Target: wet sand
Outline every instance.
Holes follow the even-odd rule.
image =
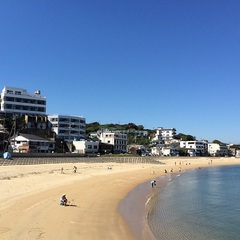
[[[142,211],[142,218],[129,212],[129,216],[134,216],[129,220],[140,223],[134,226],[120,214],[119,207],[121,202],[131,191],[142,183],[164,175],[164,169],[170,170],[172,167],[174,172],[178,171],[180,160],[181,162],[181,170],[184,171],[190,168],[209,166],[210,158],[164,158],[160,161],[165,164],[129,164],[111,163],[112,169],[108,169],[109,163],[83,163],[75,164],[78,169],[77,173],[73,173],[73,164],[61,164],[21,166],[5,166],[0,168],[1,199],[0,228],[0,239],[17,239],[21,240],[42,239],[82,239],[86,240],[91,239],[138,239],[134,233],[146,223],[141,220],[143,220],[145,211]],[[230,158],[213,158],[212,166],[232,164],[239,164],[240,159]],[[65,207],[59,205],[59,198],[65,192],[72,205]],[[147,196],[143,194],[142,198],[143,202],[151,195],[147,194]],[[128,205],[128,200],[124,200],[123,208]],[[149,182],[148,191],[152,191],[151,187]],[[64,170],[63,175],[61,171],[62,166]],[[136,203],[141,202],[133,198]]]

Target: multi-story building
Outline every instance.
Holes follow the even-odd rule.
[[[209,143],[208,146],[208,151],[209,155],[214,156],[225,156],[229,154],[229,150],[227,146],[223,144],[213,143]]]
[[[1,112],[8,114],[16,115],[20,116],[24,114],[33,115],[45,115],[46,113],[46,97],[42,96],[40,90],[35,91],[34,93],[30,93],[25,89],[5,86],[2,91],[0,95],[0,100]]]
[[[26,115],[24,117],[24,122],[27,129],[33,129],[44,130],[48,129],[49,126],[48,121],[47,115],[40,115],[36,116]]]
[[[140,137],[144,137],[148,136],[148,131],[146,130],[139,130],[132,129],[128,130],[110,130],[117,133],[132,134]]]
[[[161,142],[162,141],[169,141],[173,140],[173,138],[176,134],[176,129],[174,128],[166,129],[162,127],[158,128],[156,130],[155,138],[154,136],[153,141]]]
[[[206,155],[208,151],[208,142],[204,141],[180,141],[180,148],[186,149],[186,151],[189,155],[193,156],[196,155]]]
[[[48,115],[48,119],[51,125],[51,129],[56,133],[56,137],[59,138],[63,139],[64,141],[71,142],[75,140],[85,139],[86,131],[86,119],[80,116],[72,116],[53,114],[55,115]]]
[[[98,137],[101,141],[101,142],[113,145],[113,149],[114,153],[126,153],[127,151],[127,134],[111,132],[112,131],[102,131]]]

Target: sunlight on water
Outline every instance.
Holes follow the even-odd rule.
[[[239,239],[240,233],[240,172],[240,166],[228,166],[226,167],[218,167],[192,170],[174,179],[167,184],[159,194],[156,205],[149,214],[149,225],[156,239],[173,240],[171,239],[184,240],[202,240],[206,239],[217,240],[234,240]]]

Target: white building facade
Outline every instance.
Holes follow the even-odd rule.
[[[209,155],[214,156],[223,156],[228,155],[229,151],[227,146],[223,144],[213,143],[209,143],[208,146],[208,151]]]
[[[55,143],[54,141],[50,141],[47,139],[37,136],[30,134],[24,134],[22,133],[11,137],[10,140],[11,147],[13,151],[14,152],[18,152],[27,153],[31,152],[36,153],[46,153],[54,151],[55,147]]]
[[[184,148],[188,154],[192,156],[199,155],[206,155],[208,151],[208,142],[204,141],[180,141],[180,148]]]
[[[127,134],[121,133],[117,133],[109,131],[105,131],[107,132],[101,132],[99,136],[98,137],[101,141],[101,142],[113,145],[114,147],[114,153],[126,153],[127,151]]]
[[[15,114],[21,116],[22,114],[35,115],[46,115],[46,97],[42,96],[40,90],[35,91],[34,93],[30,93],[25,89],[5,86],[2,91],[0,97],[0,102],[1,110],[2,112]]]
[[[154,136],[153,141],[159,141],[157,142],[164,141],[168,141],[173,140],[173,139],[176,134],[176,129],[174,128],[166,129],[162,127],[156,129],[155,138]]]
[[[73,141],[74,148],[75,148],[74,152],[82,154],[97,154],[99,150],[99,141],[85,140],[82,140],[78,141]]]
[[[84,117],[78,116],[59,115],[55,114],[56,115],[48,115],[48,119],[51,125],[51,129],[56,133],[56,137],[59,138],[63,139],[64,141],[71,142],[75,140],[85,139],[86,131],[86,121]]]

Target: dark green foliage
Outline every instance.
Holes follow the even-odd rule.
[[[182,133],[180,133],[176,135],[175,134],[174,139],[185,141],[193,141],[197,139],[195,137],[191,135],[187,135]]]
[[[8,132],[10,132],[12,128],[14,121],[13,119],[9,118],[2,118],[4,119],[0,119],[0,122]]]
[[[94,122],[92,123],[86,124],[86,134],[88,137],[90,133],[95,132],[102,129],[115,130],[130,130],[128,131],[135,130],[141,130],[139,131],[145,130],[143,126],[144,125],[137,125],[133,123],[123,124],[114,124],[112,123],[108,124],[104,124],[100,125],[98,122]],[[130,133],[128,135],[128,144],[135,144],[140,145],[149,146],[150,142],[149,137],[147,136],[137,136],[136,134]],[[151,134],[155,132],[156,131],[150,130],[146,130],[150,132],[148,133]]]
[[[150,139],[146,136],[137,136],[134,134],[128,134],[128,145],[134,144],[141,145],[145,145],[143,146],[148,147],[150,143]]]
[[[112,124],[114,123],[106,124],[101,124],[101,125],[97,122],[91,122],[93,123],[86,124],[86,134],[89,135],[89,133],[93,132],[97,132],[97,131],[102,129],[115,130],[144,130],[144,129],[143,125],[137,125],[133,123],[123,124]]]
[[[233,145],[231,146],[230,147],[230,148],[234,148],[238,150],[240,149],[240,145]]]
[[[218,140],[214,140],[211,142],[219,144],[224,144],[220,141]]]
[[[94,123],[86,124],[86,134],[88,137],[89,133],[94,132],[98,132],[96,131],[100,130],[100,124],[97,122],[92,122]]]
[[[186,156],[187,155],[186,150],[187,149],[181,148],[177,151],[179,151],[179,156]]]

